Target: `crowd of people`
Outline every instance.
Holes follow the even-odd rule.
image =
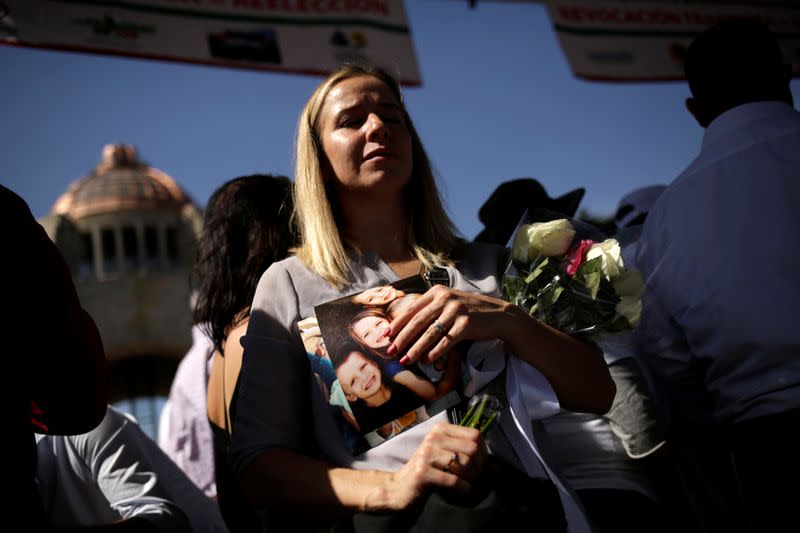
[[[246,175],[223,183],[208,201],[194,274],[194,342],[174,379],[158,448],[130,417],[108,406],[107,364],[93,320],[81,308],[63,261],[18,196],[1,187],[4,242],[20,253],[2,278],[17,313],[7,335],[27,357],[13,358],[28,388],[15,401],[14,449],[27,459],[18,484],[19,511],[35,530],[194,531],[429,531],[662,532],[780,531],[791,527],[792,487],[800,471],[797,424],[800,418],[800,333],[789,323],[800,291],[793,277],[792,235],[800,231],[800,118],[789,90],[790,72],[774,36],[757,21],[733,20],[716,23],[696,38],[686,53],[687,109],[705,131],[699,156],[672,184],[639,188],[621,199],[613,222],[626,267],[641,271],[645,282],[641,322],[634,330],[600,338],[566,334],[541,322],[503,298],[503,272],[509,258],[508,242],[523,212],[537,208],[574,218],[585,189],[552,199],[534,178],[503,183],[479,210],[485,229],[471,242],[458,235],[441,202],[430,163],[395,79],[380,68],[348,65],[329,75],[313,92],[299,116],[294,176]],[[471,397],[485,393],[497,399],[495,424],[475,428],[458,417]],[[53,321],[33,333],[42,301]]]

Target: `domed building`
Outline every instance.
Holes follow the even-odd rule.
[[[189,276],[202,223],[202,212],[170,176],[141,162],[134,147],[127,145],[108,145],[104,148],[101,161],[90,174],[73,182],[57,200],[48,215],[39,221],[62,252],[73,274],[73,279],[83,305],[97,323],[112,370],[112,402],[131,402],[128,408],[144,426],[155,423],[159,409],[152,399],[167,396],[175,369],[191,344],[191,321]]]

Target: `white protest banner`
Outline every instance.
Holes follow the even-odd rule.
[[[640,3],[585,0],[548,0],[547,9],[563,50],[575,75],[580,78],[598,81],[654,81],[683,79],[683,59],[686,48],[699,33],[715,22],[729,18],[755,18],[765,23],[779,38],[786,62],[792,64],[794,75],[800,75],[800,7],[749,4],[725,5],[711,3],[645,2]]]
[[[421,80],[402,0],[0,0],[0,44],[5,44],[263,70],[325,75],[347,61],[367,62],[382,66],[395,75],[406,85],[421,85]]]

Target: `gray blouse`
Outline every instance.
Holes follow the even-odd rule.
[[[325,401],[316,384],[302,343],[297,323],[303,319],[313,316],[315,306],[335,299],[399,280],[397,274],[374,253],[367,252],[353,261],[354,281],[340,291],[313,272],[295,256],[272,265],[261,278],[254,297],[247,333],[242,340],[244,351],[232,449],[235,464],[240,470],[262,452],[277,447],[322,454],[335,464],[352,466],[354,461],[344,445],[334,424]],[[497,274],[502,250],[499,246],[481,243],[469,243],[457,259],[458,268],[447,267],[451,288],[500,297]]]
[[[322,458],[336,465],[360,469],[397,470],[407,462],[433,424],[447,419],[445,411],[354,458],[346,446],[314,377],[301,340],[298,322],[313,315],[316,305],[401,279],[376,254],[368,252],[353,260],[354,280],[340,292],[294,257],[273,264],[261,278],[253,301],[247,333],[242,339],[244,350],[231,452],[234,467],[241,472],[260,454],[273,448],[286,448]],[[492,451],[532,477],[550,477],[559,489],[571,531],[585,531],[588,526],[574,498],[542,459],[532,434],[530,420],[555,413],[559,408],[555,393],[538,371],[514,357],[507,358],[501,341],[485,341],[473,343],[465,358],[473,377],[472,389],[477,390],[506,370],[509,403],[500,418],[501,431],[493,432],[500,437],[492,440]],[[484,243],[465,243],[456,259],[458,267],[447,267],[451,288],[497,297],[501,296],[498,280],[503,247]]]

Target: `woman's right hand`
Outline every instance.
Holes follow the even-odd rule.
[[[388,507],[395,510],[403,510],[416,502],[432,488],[437,487],[453,489],[465,492],[469,491],[485,460],[486,452],[480,433],[477,429],[464,427],[443,422],[434,426],[405,466],[391,475],[385,494],[389,503]]]

